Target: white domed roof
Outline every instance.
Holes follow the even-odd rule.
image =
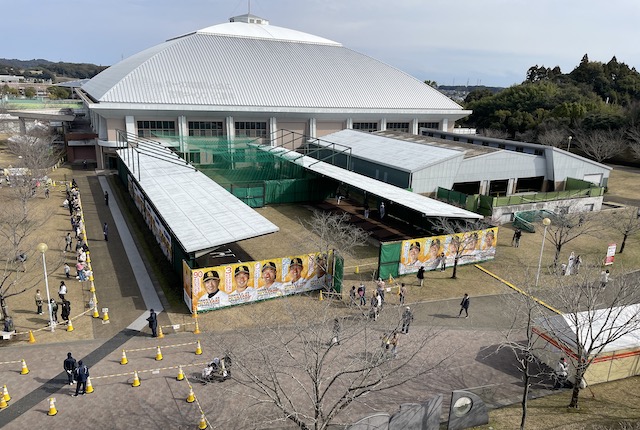
[[[265,19],[255,24],[250,15],[240,17],[247,22],[231,22],[213,26],[169,40],[125,59],[102,72],[81,87],[95,102],[117,104],[119,108],[129,108],[202,111],[226,111],[230,110],[296,112],[304,111],[341,112],[347,111],[415,113],[463,111],[460,106],[425,83],[393,67],[344,47],[340,43],[294,30],[269,25]]]

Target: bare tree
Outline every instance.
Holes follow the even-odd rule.
[[[548,231],[547,238],[555,248],[555,251],[553,264],[554,270],[557,269],[559,259],[563,246],[581,236],[599,232],[600,226],[593,222],[592,217],[587,213],[582,212],[572,213],[570,207],[567,212],[556,212],[548,216],[551,222],[547,229]]]
[[[278,310],[260,315],[257,308],[247,308],[251,320],[263,327],[258,330],[246,330],[236,333],[226,341],[217,339],[232,359],[232,378],[237,384],[229,393],[243,399],[242,417],[246,428],[281,427],[287,423],[302,429],[326,429],[339,420],[352,420],[349,410],[359,402],[364,402],[376,393],[385,392],[435,370],[445,359],[441,352],[426,347],[440,334],[434,330],[408,341],[401,337],[400,352],[397,356],[381,342],[381,336],[399,330],[400,318],[399,313],[389,312],[374,324],[360,314],[340,317],[341,327],[336,341],[335,322],[337,315],[329,301],[313,302],[304,307],[289,305],[291,298],[284,298],[277,301]],[[270,321],[275,311],[280,317],[287,316],[291,324],[274,324]]]
[[[628,207],[616,211],[613,220],[612,226],[615,230],[623,235],[623,240],[618,252],[622,253],[625,247],[627,239],[632,235],[640,231],[640,208],[632,207]]]
[[[549,333],[569,351],[568,357],[575,371],[575,381],[569,407],[578,408],[580,391],[586,371],[603,353],[611,345],[623,337],[633,333],[636,338],[640,331],[640,308],[637,304],[640,299],[640,293],[636,286],[637,280],[634,275],[621,272],[603,288],[598,281],[600,264],[596,264],[589,270],[582,270],[579,274],[568,277],[559,276],[549,299],[564,314],[554,317],[548,317],[535,321],[543,330]]]
[[[620,154],[625,150],[628,145],[624,137],[624,132],[611,130],[607,131],[599,130],[594,131],[577,133],[575,140],[576,144],[584,153],[598,162],[604,161]]]
[[[466,253],[475,249],[479,241],[477,230],[486,229],[489,225],[485,222],[481,220],[471,220],[447,218],[443,217],[438,217],[430,221],[434,229],[444,234],[451,235],[451,240],[448,246],[449,252],[454,254],[454,261],[451,279],[456,279],[457,275],[457,267],[460,260]]]
[[[553,128],[554,129],[549,129],[538,135],[538,142],[543,145],[557,147],[562,147],[568,145],[569,140],[568,139],[569,135],[567,131],[563,129]]]

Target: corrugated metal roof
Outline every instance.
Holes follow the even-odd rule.
[[[102,72],[81,88],[100,102],[143,104],[159,104],[215,107],[280,108],[284,110],[363,109],[373,113],[395,111],[409,113],[453,113],[464,112],[460,106],[430,86],[398,69],[329,41],[322,43],[311,35],[306,39],[300,36],[291,36],[291,30],[245,23],[226,23],[220,32],[216,32],[216,26],[165,42],[130,57]],[[222,34],[229,25],[238,30],[236,35]],[[271,31],[270,37],[256,36],[255,31]],[[288,36],[294,39],[284,40],[277,38]]]
[[[340,151],[342,147],[350,147],[352,156],[381,165],[389,166],[398,170],[410,172],[415,172],[448,159],[461,156],[463,151],[411,142],[392,138],[377,134],[348,129],[326,135],[319,139],[310,139],[310,143],[327,147],[333,144],[341,145],[335,149]]]
[[[205,175],[187,166],[185,162],[176,155],[165,149],[167,155],[153,156],[140,152],[138,163],[137,153],[130,149],[123,149],[116,151],[121,159],[136,176],[139,168],[140,177],[139,186],[187,252],[196,252],[214,248],[218,246],[278,231],[279,228]],[[168,157],[173,157],[171,162]]]
[[[482,219],[483,216],[431,198],[420,195],[357,173],[346,170],[334,165],[279,147],[262,146],[262,148],[302,166],[315,173],[329,177],[386,200],[423,214],[428,217],[440,217],[474,219]]]

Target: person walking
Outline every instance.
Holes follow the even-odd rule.
[[[380,299],[381,305],[380,303],[380,308],[384,305],[385,299],[384,295],[386,286],[385,282],[380,277],[377,282],[377,285],[376,290]]]
[[[402,317],[402,327],[401,331],[403,334],[407,334],[409,330],[410,323],[413,321],[414,317],[412,312],[409,306],[407,306],[403,312]]]
[[[467,293],[465,293],[460,304],[461,308],[458,316],[459,318],[464,310],[466,317],[464,318],[468,318],[468,310],[470,302],[470,299]]]
[[[70,267],[67,262],[66,264],[65,262],[64,267],[64,272],[67,279],[70,279]]]
[[[61,316],[63,320],[67,323],[69,322],[70,312],[71,312],[70,303],[68,300],[64,299],[62,302],[61,308],[62,308],[61,312]]]
[[[401,286],[399,290],[399,302],[401,306],[404,305],[407,291],[407,289],[404,283],[401,283]]]
[[[360,305],[362,306],[366,305],[366,295],[365,297],[366,292],[366,288],[364,284],[361,284],[358,289],[357,292],[360,298]]]
[[[384,219],[384,218],[386,214],[386,209],[384,203],[385,202],[381,202],[379,208],[379,215],[381,220]]]
[[[425,271],[424,266],[420,266],[416,275],[416,276],[419,281],[419,286],[423,288],[424,276]]]
[[[70,253],[72,250],[72,240],[71,233],[68,232],[66,236],[65,237],[65,248],[64,250],[66,253],[67,249]]]
[[[517,247],[519,247],[520,241],[522,234],[522,232],[520,228],[516,228],[516,229],[512,238],[512,246]]]
[[[356,299],[356,294],[357,296],[355,284],[354,286],[353,284],[351,291],[350,289],[350,302],[349,306],[351,307],[357,304]]]
[[[606,270],[601,272],[600,279],[600,288],[606,288],[607,284],[608,284],[610,275],[610,271],[608,269]]]
[[[108,225],[105,221],[103,228],[104,241],[108,241]]]
[[[440,263],[441,261],[440,271],[444,272],[446,269],[446,257],[444,252],[443,251],[440,255]]]
[[[63,280],[60,283],[58,294],[62,302],[63,300],[64,302],[67,291],[67,287]]]
[[[561,357],[555,368],[554,372],[555,380],[554,389],[563,388],[566,383],[568,375],[568,365],[565,358]]]
[[[341,324],[339,319],[335,317],[334,321],[333,330],[333,335],[331,343],[331,345],[338,345],[340,344],[340,340]]]
[[[77,383],[76,388],[75,394],[72,395],[76,398],[79,394],[85,395],[86,391],[86,386],[87,380],[89,376],[89,370],[87,366],[83,364],[82,360],[78,361],[78,366],[75,370],[75,375]],[[82,392],[80,393],[80,387],[82,387]]]
[[[149,323],[149,328],[151,329],[152,333],[152,337],[157,337],[157,316],[154,310],[155,309],[150,309],[150,316],[146,319]]]
[[[374,321],[377,321],[382,304],[382,301],[380,296],[377,291],[374,291],[374,293],[371,299],[371,311]]]
[[[47,197],[47,200],[50,196],[50,190],[47,185],[44,193],[46,199]]]
[[[393,358],[397,358],[398,353],[398,347],[399,339],[398,332],[394,331],[392,336],[390,340],[391,351]]]
[[[35,302],[37,307],[37,311],[38,315],[42,315],[43,313],[42,307],[43,305],[43,298],[42,298],[40,289],[37,289],[36,291],[35,298]]]
[[[107,191],[105,191],[104,196],[105,205],[108,206],[109,206],[109,195]]]
[[[72,357],[72,353],[68,351],[67,356],[67,358],[65,359],[63,363],[63,367],[68,377],[68,381],[69,385],[71,385],[75,382],[74,378],[75,374],[75,369],[77,368],[77,364],[76,360]]]
[[[58,321],[57,313],[58,311],[58,304],[52,297],[50,300],[51,312],[51,316],[54,323],[57,323]]]

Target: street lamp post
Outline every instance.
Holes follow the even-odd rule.
[[[47,243],[39,243],[37,246],[37,250],[42,253],[42,258],[44,274],[45,285],[47,296],[48,311],[49,315],[50,329],[52,332],[55,331],[55,324],[53,320],[51,301],[48,282],[48,279],[46,263],[45,254],[48,249]]]
[[[572,136],[569,136],[568,139],[568,146],[567,151],[570,152],[570,149],[572,140]]]
[[[542,222],[544,226],[543,239],[541,246],[541,248],[538,266],[537,271],[535,286],[537,287],[538,286],[541,268],[542,259],[545,242],[547,230],[548,226],[551,224],[551,220],[548,218],[543,218]]]

